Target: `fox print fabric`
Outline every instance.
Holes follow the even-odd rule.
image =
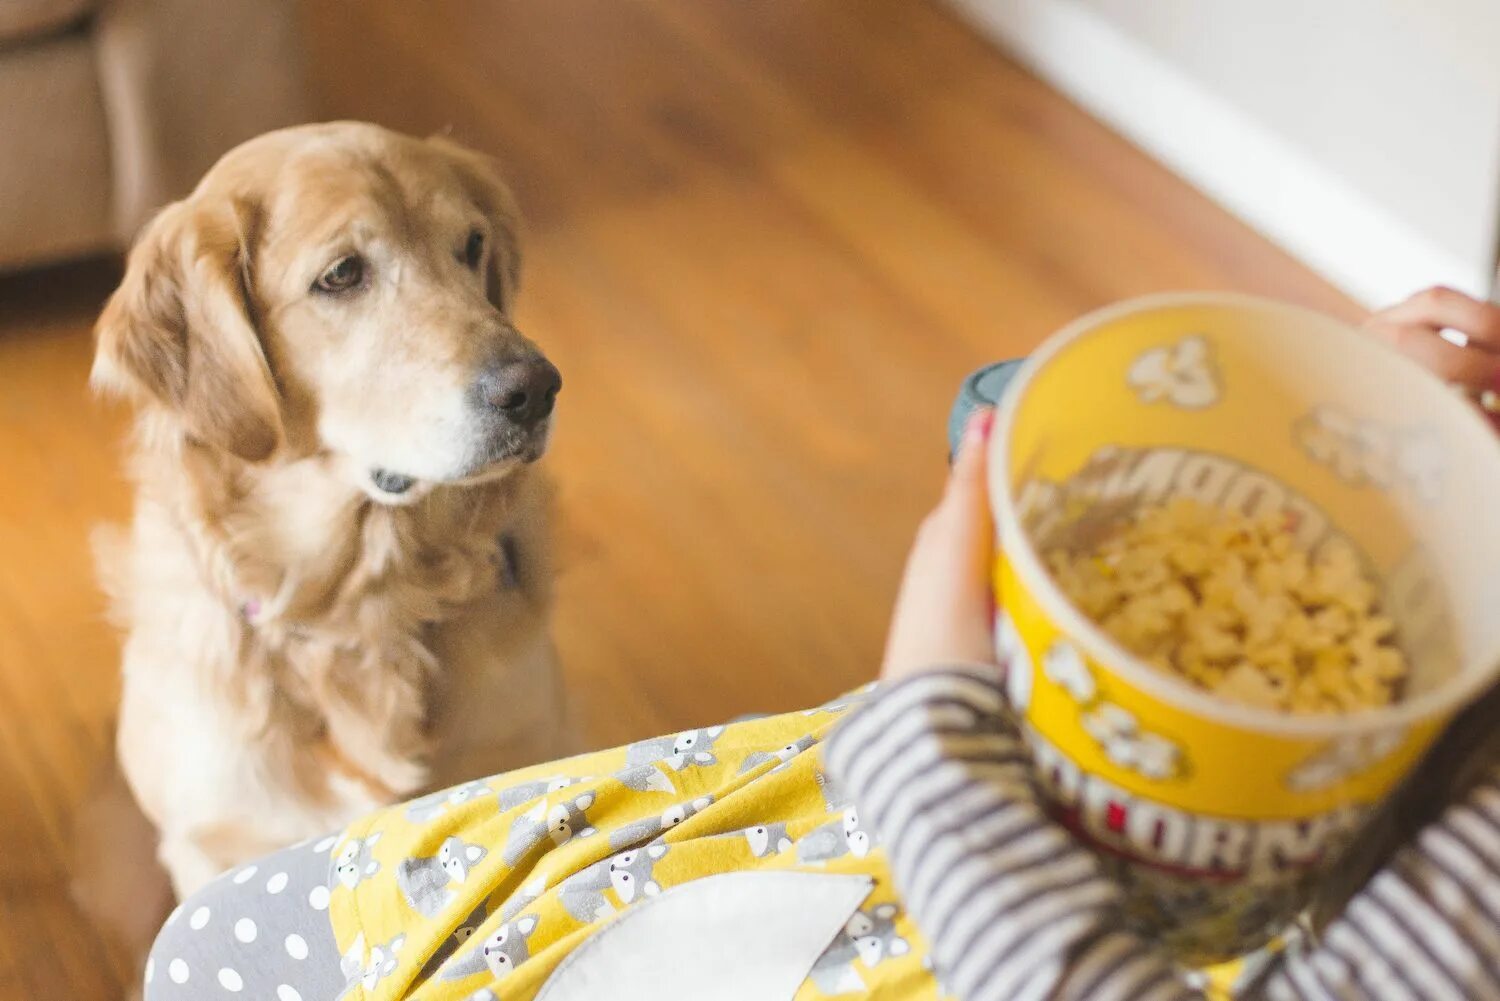
[[[821,744],[841,716],[868,694],[859,692],[813,710],[692,730],[473,782],[373,814],[346,830],[331,851],[328,915],[347,970],[361,973],[348,996],[366,1001],[479,1001],[565,997],[562,980],[589,982],[591,961],[602,966],[626,944],[662,957],[662,976],[689,970],[702,955],[729,956],[760,941],[774,942],[777,918],[747,907],[742,928],[724,920],[715,893],[680,891],[669,909],[650,904],[688,884],[724,874],[769,873],[805,874],[759,884],[754,899],[786,899],[780,923],[822,930],[800,933],[799,946],[781,950],[799,969],[785,1001],[853,997],[912,1001],[939,997],[921,941],[894,892],[881,845],[821,764]],[[586,949],[584,944],[614,926],[613,950]],[[633,910],[649,903],[653,919],[625,932]],[[738,997],[727,968],[720,997]],[[766,898],[766,892],[782,885],[797,891],[784,898]],[[820,884],[807,874],[840,877]],[[378,976],[365,976],[378,957]]]

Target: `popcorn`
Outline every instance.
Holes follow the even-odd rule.
[[[1408,673],[1406,658],[1395,642],[1395,624],[1380,612],[1377,586],[1368,578],[1352,545],[1333,539],[1311,554],[1298,547],[1291,524],[1276,518],[1255,519],[1180,497],[1142,509],[1094,549],[1081,553],[1059,546],[1043,554],[1047,566],[1068,598],[1132,653],[1204,690],[1239,704],[1294,713],[1346,713],[1389,704],[1399,698]]]

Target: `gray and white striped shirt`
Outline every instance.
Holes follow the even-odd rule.
[[[935,968],[962,1001],[1069,999],[1096,1001],[1171,1001],[1201,997],[1162,950],[1121,926],[1122,892],[1101,870],[1093,855],[1049,818],[1034,796],[1025,749],[1006,713],[998,673],[954,669],[919,676],[884,690],[838,728],[825,746],[825,764],[846,786],[887,847],[892,871],[911,914],[928,939]],[[1353,999],[1500,999],[1500,775],[1493,773],[1406,846],[1354,897],[1314,949],[1284,952],[1254,990],[1260,998],[1322,1001]]]

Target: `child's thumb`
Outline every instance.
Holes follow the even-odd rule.
[[[947,495],[952,500],[983,503],[986,491],[985,478],[989,437],[993,425],[995,413],[992,407],[984,407],[974,411],[967,420],[948,480]]]

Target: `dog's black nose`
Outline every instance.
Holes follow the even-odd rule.
[[[512,422],[523,427],[530,427],[549,416],[562,383],[561,375],[555,366],[545,359],[538,358],[503,363],[483,373],[480,378],[480,389],[485,402],[502,413]]]

